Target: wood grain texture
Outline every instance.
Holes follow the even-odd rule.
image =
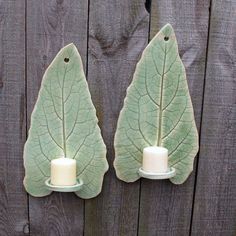
[[[87,40],[88,1],[71,0],[69,1],[57,0],[49,1],[41,1],[33,0],[27,2],[27,111],[28,125],[30,122],[30,115],[37,97],[43,74],[45,70],[60,49],[64,46],[72,42],[77,46],[82,57],[84,66],[86,70]],[[54,193],[46,198],[36,198],[30,197],[29,202],[30,229],[31,235],[59,235],[63,236],[68,235],[83,235],[84,219],[83,220],[84,211],[84,201],[75,196],[73,193]]]
[[[236,0],[212,0],[210,35],[206,76],[205,67],[209,10],[210,0],[185,0],[181,1],[167,0],[152,0],[151,13],[151,39],[165,23],[171,23],[175,30],[179,45],[180,53],[187,70],[187,76],[194,107],[196,119],[199,129],[201,120],[201,141],[195,197],[193,195],[194,191],[195,173],[182,186],[175,186],[167,181],[158,181],[144,180],[130,184],[123,183],[116,178],[112,164],[114,159],[113,141],[117,120],[127,88],[131,81],[135,66],[148,40],[149,16],[144,6],[146,1],[124,0],[126,1],[90,0],[90,9],[88,13],[88,0],[54,0],[48,1],[6,0],[0,2],[0,144],[1,155],[0,176],[0,235],[67,236],[121,235],[160,236],[186,235],[203,236],[236,236],[236,163],[235,159],[236,145],[236,85],[235,81],[236,41]],[[75,43],[81,53],[85,69],[88,65],[88,81],[93,100],[96,106],[100,126],[108,148],[109,172],[105,177],[102,193],[98,197],[85,202],[71,193],[55,193],[45,198],[37,198],[29,197],[29,206],[27,204],[27,195],[23,188],[23,146],[26,136],[26,125],[29,129],[31,113],[37,97],[43,73],[60,48],[71,42]],[[87,66],[87,26],[89,22],[89,53]],[[204,75],[205,83],[203,117],[201,117],[204,85]],[[191,213],[194,198],[194,207],[191,230]],[[28,211],[29,207],[30,227],[28,221]],[[146,7],[151,2],[147,0]]]
[[[198,128],[199,128],[201,118],[202,100],[207,43],[209,12],[209,1],[197,0],[199,1],[180,1],[167,0],[159,1],[153,0],[151,10],[151,26],[150,37],[152,38],[158,31],[161,27],[167,23],[171,23],[175,31],[179,47],[180,55],[186,68],[188,83],[195,113],[195,118]],[[191,219],[193,193],[194,191],[194,179],[195,173],[193,173],[183,185],[173,185],[168,180],[164,181],[154,181],[143,179],[141,183],[141,190],[139,228],[139,235],[167,235],[189,235]]]
[[[198,170],[192,229],[192,235],[213,236],[236,236],[236,161],[235,157],[236,149],[236,66],[236,5],[236,0],[228,1],[213,1],[212,4],[207,69],[206,76],[201,140],[199,162],[199,166]]]
[[[102,193],[97,198],[86,201],[85,206],[85,235],[101,235],[105,236],[118,235],[137,235],[138,214],[139,200],[139,182],[128,184],[120,181],[116,178],[113,166],[114,157],[113,140],[117,121],[123,102],[128,85],[131,81],[136,63],[139,58],[142,51],[147,43],[149,24],[149,15],[146,10],[144,1],[129,0],[125,1],[91,0],[90,3],[89,28],[89,43],[88,66],[88,82],[93,101],[96,107],[100,125],[105,142],[107,146],[108,152],[107,156],[110,166],[109,172],[105,176]]]
[[[22,185],[23,177],[23,170],[22,159],[23,147],[26,137],[25,102],[25,75],[24,71],[25,67],[25,0],[13,1],[0,1],[0,146],[1,154],[0,177],[0,235],[4,236],[9,235],[23,235],[29,233],[28,224],[28,216],[27,195]]]

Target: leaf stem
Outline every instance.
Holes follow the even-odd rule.
[[[66,64],[65,72],[63,77],[62,92],[62,123],[63,139],[63,143],[64,155],[66,158],[67,153],[66,155],[66,144],[65,129],[65,114],[64,99],[64,88],[65,78],[67,71],[67,66]]]
[[[164,57],[163,68],[161,80],[161,89],[160,94],[159,111],[159,122],[158,126],[159,130],[158,133],[157,146],[161,146],[162,137],[161,139],[162,131],[162,115],[163,109],[162,111],[163,103],[163,88],[165,72],[166,56],[166,44],[165,46],[165,52]]]

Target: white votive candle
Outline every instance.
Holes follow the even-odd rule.
[[[76,183],[76,160],[68,158],[66,158],[62,157],[64,158],[53,159],[51,162],[51,183],[52,185],[63,186],[68,186],[75,185]]]
[[[151,146],[143,149],[143,164],[142,169],[147,172],[162,173],[167,172],[168,170],[168,151],[166,148],[157,146]]]

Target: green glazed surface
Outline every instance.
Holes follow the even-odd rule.
[[[132,82],[128,89],[124,104],[118,120],[117,129],[115,136],[115,157],[114,166],[116,170],[117,177],[122,180],[128,182],[133,182],[140,178],[138,171],[142,164],[142,153],[144,148],[148,146],[162,146],[168,149],[169,155],[169,166],[174,167],[176,171],[176,175],[170,179],[175,184],[181,184],[186,180],[193,169],[193,162],[198,150],[198,135],[195,123],[193,109],[187,83],[185,69],[179,55],[177,43],[174,31],[170,24],[166,24],[160,31],[151,41],[143,52],[140,60],[137,65]]]
[[[60,50],[60,51],[46,71],[43,78],[37,101],[34,108],[31,118],[31,125],[29,131],[28,138],[24,148],[24,160],[25,172],[24,185],[27,192],[33,196],[40,197],[48,195],[52,192],[46,187],[45,182],[50,176],[50,160],[57,158],[63,157],[76,159],[77,163],[77,178],[83,182],[83,188],[79,191],[75,193],[82,198],[91,198],[97,196],[100,192],[102,187],[103,177],[108,168],[108,164],[106,158],[106,148],[102,138],[100,130],[97,124],[96,112],[91,99],[83,69],[81,58],[76,48],[72,43]]]

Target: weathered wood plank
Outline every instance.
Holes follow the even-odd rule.
[[[167,0],[159,1],[153,0],[151,10],[151,29],[150,34],[151,38],[156,34],[161,27],[167,23],[171,23],[174,27],[178,42],[180,54],[186,69],[188,82],[193,103],[197,125],[199,127],[201,118],[202,100],[207,42],[209,13],[209,1],[199,0],[198,1],[190,0],[181,1]],[[195,172],[189,178],[183,185],[176,186],[167,181],[158,181],[142,180],[141,185],[140,213],[139,224],[139,235],[164,235],[168,236],[173,235],[189,235],[191,221],[192,203],[194,187]]]
[[[49,1],[45,0],[41,1],[33,0],[27,2],[27,109],[28,125],[30,122],[30,115],[37,97],[38,92],[41,82],[42,76],[45,70],[60,49],[67,44],[73,42],[78,48],[81,54],[85,68],[86,70],[87,42],[88,1],[71,0],[69,1]],[[84,201],[75,196],[73,193],[54,193],[46,198],[36,198],[30,197],[29,202],[30,224],[31,235],[82,235],[84,224]]]
[[[0,2],[0,68],[0,144],[1,156],[0,179],[0,235],[21,235],[29,233],[28,224],[28,216],[27,195],[22,185],[24,173],[23,168],[23,146],[25,141],[26,135],[25,104],[25,75],[24,71],[25,67],[25,0],[13,1],[6,0]]]
[[[223,235],[226,236],[236,235],[236,160],[235,158],[236,148],[236,85],[235,81],[236,75],[236,42],[236,0],[221,1],[212,1],[210,32],[205,89],[200,151],[198,174],[194,207],[192,230],[192,235],[213,236]]]
[[[143,49],[147,43],[149,24],[149,15],[145,9],[145,2],[132,0],[126,1],[90,0],[89,30],[88,78],[89,86],[97,111],[99,122],[108,151],[107,157],[110,165],[109,173],[105,177],[102,193],[97,198],[86,201],[85,206],[85,235],[101,235],[105,236],[118,235],[137,235],[138,212],[139,202],[139,182],[131,184],[126,184],[118,180],[115,176],[113,165],[114,155],[113,143],[117,120],[124,100],[126,89],[131,81],[136,63]]]

